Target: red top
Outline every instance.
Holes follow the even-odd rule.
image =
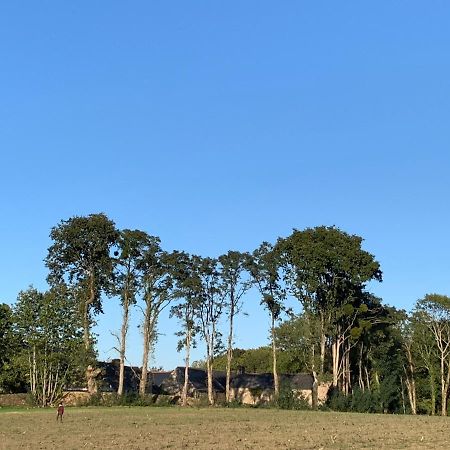
[[[62,415],[64,412],[64,406],[62,405],[61,404],[58,408],[58,414]]]

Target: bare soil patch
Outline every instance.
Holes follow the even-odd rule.
[[[0,449],[51,449],[55,448],[74,449],[109,449],[113,448],[136,449],[320,449],[450,449],[450,419],[445,417],[374,415],[361,414],[240,408],[236,409],[214,408],[162,408],[128,407],[92,408],[67,408],[63,423],[56,423],[56,411],[46,410],[1,411],[0,416]]]

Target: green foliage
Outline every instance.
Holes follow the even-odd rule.
[[[0,393],[9,393],[22,392],[25,390],[26,382],[24,375],[18,363],[18,355],[21,349],[22,341],[20,335],[14,331],[14,322],[13,311],[9,305],[5,304],[0,304]]]
[[[153,397],[148,395],[144,396],[139,395],[137,392],[127,392],[121,395],[117,395],[117,393],[98,393],[90,396],[85,406],[108,406],[106,407],[118,406],[169,406],[173,404],[168,401],[157,402],[156,404]]]
[[[263,242],[252,254],[248,256],[246,263],[246,268],[251,275],[261,295],[261,303],[270,313],[273,321],[278,320],[283,309],[283,302],[286,297],[286,292],[283,286],[279,272],[280,264],[279,254],[275,251],[272,245],[267,242]]]
[[[80,373],[80,367],[85,357],[80,320],[76,313],[77,307],[76,300],[63,285],[44,293],[40,293],[32,287],[20,293],[14,309],[15,330],[22,339],[22,344],[17,358],[18,365],[27,378],[29,389],[37,404],[44,406],[52,404],[61,398],[63,389],[67,383],[79,381]]]
[[[233,349],[233,358],[231,368],[233,371],[237,371],[243,367],[247,372],[254,373],[268,373],[272,371],[272,351],[270,347],[258,347],[260,348],[247,350],[239,349]],[[227,359],[226,353],[224,353],[214,359],[214,369],[223,371],[226,369]],[[206,365],[203,362],[203,367]],[[200,362],[197,363],[201,366]]]
[[[345,395],[344,393],[337,389],[332,390],[329,394],[329,396],[326,402],[326,407],[327,407],[334,411],[347,412],[372,413],[378,413],[383,412],[379,392],[377,391],[363,390],[356,388],[351,395]]]
[[[349,401],[349,411],[364,413],[378,413],[382,412],[382,404],[379,393],[376,389],[375,391],[363,390],[356,388],[351,395]]]
[[[292,410],[307,410],[311,408],[307,400],[301,395],[293,390],[289,382],[281,383],[280,390],[278,397],[276,401],[276,405],[281,409]]]
[[[102,313],[102,301],[101,296],[102,292],[109,293],[113,292],[112,277],[114,263],[110,253],[112,248],[116,245],[119,235],[114,223],[105,215],[101,213],[82,217],[77,216],[62,221],[51,230],[50,236],[53,242],[48,251],[46,263],[49,270],[48,281],[51,286],[58,286],[62,284],[70,285],[78,301],[80,315],[83,319],[84,340],[86,351],[93,343],[90,331],[94,314]]]
[[[325,404],[326,407],[334,411],[338,411],[342,412],[349,411],[351,403],[351,398],[338,389],[334,388],[329,391],[327,400]]]
[[[104,213],[92,214],[86,217],[80,217],[76,216],[64,221],[52,228],[50,235],[53,243],[49,249],[46,264],[50,271],[48,279],[51,285],[57,285],[64,281],[79,286],[83,285],[87,289],[94,289],[94,297],[92,307],[96,312],[102,312],[100,295],[102,290],[109,292],[111,285],[111,275],[113,267],[113,262],[110,256],[110,250],[117,242],[119,235],[114,223]],[[92,286],[87,285],[93,276],[96,284]]]
[[[297,316],[293,316],[289,319],[281,323],[275,330],[277,347],[280,351],[278,357],[280,372],[285,373],[296,373],[310,371],[319,365],[319,347],[320,341],[318,328],[319,324],[317,318],[307,313],[304,313]],[[314,353],[312,349],[316,350]]]

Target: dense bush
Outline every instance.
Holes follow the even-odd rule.
[[[305,398],[294,391],[289,383],[281,384],[279,395],[276,402],[276,406],[281,409],[294,410],[303,410],[310,409],[310,406],[308,402]]]
[[[384,406],[382,400],[379,390],[362,390],[356,387],[351,394],[347,395],[337,389],[330,390],[325,406],[330,409],[335,411],[348,412],[371,413],[375,413],[388,412]]]

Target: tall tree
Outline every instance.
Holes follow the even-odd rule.
[[[318,316],[320,323],[320,334],[321,338],[320,355],[320,372],[323,373],[327,340],[331,341],[334,368],[333,381],[337,383],[337,370],[342,354],[343,332],[348,331],[347,325],[343,325],[340,319],[345,312],[342,308],[356,297],[360,297],[367,282],[373,280],[382,281],[382,275],[379,264],[371,254],[361,248],[362,240],[359,236],[348,234],[334,227],[321,226],[300,231],[296,230],[287,238],[279,240],[276,247],[282,256],[287,281],[293,294],[301,303],[305,311]]]
[[[141,282],[142,286],[142,292],[144,305],[142,326],[143,330],[143,350],[141,376],[139,389],[141,397],[145,395],[147,389],[148,373],[148,369],[151,349],[157,338],[157,326],[159,317],[162,311],[169,305],[173,298],[173,282],[172,273],[174,265],[176,265],[176,254],[169,254],[161,249],[159,237],[146,235],[143,239],[144,250],[138,266],[142,276]]]
[[[416,377],[416,367],[414,355],[414,331],[413,322],[406,317],[401,324],[402,346],[405,353],[405,360],[403,365],[404,377],[410,406],[411,410],[411,414],[416,415],[417,413],[417,400]]]
[[[275,252],[272,245],[267,242],[263,242],[259,248],[255,250],[248,259],[246,266],[250,273],[261,295],[261,304],[269,311],[271,324],[270,328],[271,342],[272,348],[274,387],[276,398],[279,394],[279,379],[277,369],[277,354],[276,331],[276,324],[280,317],[283,310],[283,306],[286,295],[286,291],[282,284],[282,281],[279,273],[280,265],[279,254]]]
[[[407,341],[412,353],[412,365],[416,367],[415,373],[420,385],[421,375],[425,375],[426,380],[424,384],[429,392],[430,404],[428,413],[432,415],[436,415],[437,400],[439,385],[440,361],[440,353],[433,334],[430,330],[428,325],[429,321],[426,316],[424,311],[418,310],[412,312],[409,323],[410,331],[403,337]]]
[[[181,326],[181,330],[175,334],[180,338],[177,347],[177,351],[185,350],[185,365],[184,382],[181,401],[183,406],[187,406],[187,401],[189,386],[189,374],[190,356],[191,348],[195,346],[195,338],[198,331],[198,326],[195,320],[198,307],[202,300],[201,295],[201,280],[198,271],[198,257],[184,252],[178,252],[174,254],[173,274],[175,282],[175,297],[179,300],[176,304],[172,306],[170,316],[178,318]]]
[[[200,281],[199,285],[198,300],[194,313],[198,323],[199,332],[205,343],[206,347],[207,388],[209,405],[213,405],[215,401],[213,387],[213,365],[214,357],[220,345],[220,334],[218,328],[218,322],[221,316],[224,303],[224,292],[218,267],[218,262],[216,259],[195,257],[195,267]]]
[[[49,249],[46,264],[49,269],[48,281],[51,286],[55,286],[64,282],[71,286],[77,294],[83,327],[83,337],[86,353],[93,352],[93,342],[91,334],[91,328],[95,315],[102,313],[102,292],[110,293],[113,268],[113,261],[110,254],[111,250],[117,243],[118,233],[113,222],[104,213],[85,216],[77,216],[62,221],[51,230],[50,236],[53,242]],[[89,392],[93,394],[96,390],[95,377],[96,373],[89,364],[86,370],[86,378]]]
[[[28,374],[29,388],[37,404],[44,406],[53,404],[62,397],[63,389],[69,382],[77,379],[79,365],[84,353],[81,322],[76,312],[77,306],[75,300],[65,287],[56,287],[45,293],[41,293],[32,287],[19,294],[14,313],[17,330],[23,338],[22,362]]]
[[[21,351],[23,342],[21,337],[14,328],[14,316],[12,308],[7,304],[0,304],[0,393],[6,393],[23,392],[26,386],[26,381],[23,376],[20,366],[17,362],[17,356]]]
[[[219,257],[220,266],[220,274],[222,281],[223,290],[227,298],[226,305],[229,325],[229,329],[227,343],[226,387],[226,401],[230,402],[230,388],[231,370],[233,354],[234,322],[236,316],[241,311],[243,295],[249,290],[252,284],[251,280],[245,277],[246,270],[245,266],[249,256],[248,254],[235,251],[231,251]]]
[[[279,325],[276,329],[277,346],[280,351],[280,370],[282,366],[284,371],[290,373],[302,372],[306,370],[310,372],[315,371],[316,363],[319,354],[317,350],[319,347],[318,337],[316,332],[317,328],[313,317],[304,313],[291,317]]]
[[[441,416],[447,415],[447,402],[450,386],[450,297],[436,294],[428,294],[416,303],[415,312],[420,315],[421,321],[428,327],[429,331],[433,337],[438,351],[440,374],[441,402]]]
[[[118,394],[119,396],[123,394],[124,384],[124,376],[126,352],[126,341],[129,324],[130,307],[136,303],[136,296],[142,284],[141,273],[139,266],[142,262],[143,255],[147,247],[149,238],[147,234],[139,230],[132,230],[127,229],[120,231],[115,269],[115,289],[121,300],[122,310],[122,323],[120,336],[117,336],[119,345],[118,351],[120,360]]]

